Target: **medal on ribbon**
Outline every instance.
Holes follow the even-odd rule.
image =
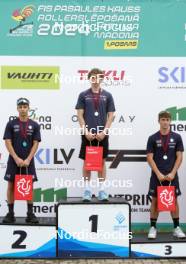
[[[164,152],[163,157],[164,160],[167,160],[168,158],[167,154],[169,139],[170,141],[170,131],[166,136],[165,142],[163,142],[163,137],[160,131],[160,138],[162,147]]]
[[[100,100],[100,94],[101,90],[99,90],[99,93],[93,93],[91,89],[93,101],[95,110],[94,115],[96,117],[100,116],[99,115],[98,108]]]
[[[27,130],[28,128],[29,118],[26,122],[25,127],[24,129],[23,124],[19,118],[20,133],[22,138],[24,138],[24,139],[21,144],[22,146],[22,147],[26,148],[28,146],[27,139]]]

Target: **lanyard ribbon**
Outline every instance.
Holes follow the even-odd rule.
[[[19,120],[20,132],[22,137],[26,139],[27,137],[27,131],[28,127],[29,119],[27,119],[25,127],[25,128],[24,130],[23,124],[19,118]]]
[[[166,136],[165,142],[163,142],[163,136],[160,131],[160,135],[161,143],[162,147],[165,154],[167,153],[168,145],[170,137],[170,131]]]
[[[100,100],[100,95],[101,91],[99,89],[99,93],[93,93],[91,89],[93,101],[95,110],[96,111],[98,112],[98,108]]]

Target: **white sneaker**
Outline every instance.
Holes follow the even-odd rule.
[[[177,238],[186,238],[186,235],[185,234],[179,226],[175,227],[177,228],[174,228],[173,232],[173,236]]]
[[[157,229],[156,228],[152,226],[149,230],[148,237],[148,239],[156,239],[157,235]]]

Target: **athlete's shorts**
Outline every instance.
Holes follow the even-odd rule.
[[[19,166],[18,168],[16,164],[11,162],[12,163],[8,162],[6,172],[4,178],[4,180],[12,182],[14,182],[15,179],[15,175],[18,174],[27,174],[27,171],[28,169],[28,173],[30,176],[31,174],[33,178],[33,182],[38,180],[37,177],[35,168],[34,164],[30,164],[28,168],[26,171],[26,168],[24,167],[21,168],[21,172]]]
[[[84,160],[85,160],[86,146],[90,146],[90,141],[88,140],[87,139],[83,134],[82,137],[82,141],[80,150],[79,157],[80,158]],[[103,159],[105,159],[108,155],[108,151],[109,145],[108,136],[106,136],[103,140],[99,142],[99,146],[103,146]],[[95,140],[91,141],[91,145],[94,146],[98,146],[98,141],[97,139],[93,139]]]
[[[150,196],[157,197],[157,186],[166,186],[170,185],[170,181],[165,181],[161,182],[161,185],[160,182],[155,174],[152,174],[150,179],[149,190],[148,195]],[[171,180],[171,186],[175,186],[175,195],[176,197],[180,195],[181,195],[181,193],[179,185],[179,179],[177,174],[172,182]]]

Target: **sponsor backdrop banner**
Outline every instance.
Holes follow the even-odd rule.
[[[7,184],[3,179],[5,173],[8,154],[2,139],[6,123],[17,115],[16,108],[16,100],[20,97],[26,97],[31,101],[30,117],[38,122],[41,127],[42,139],[35,157],[35,161],[39,180],[34,186],[35,213],[39,216],[54,216],[56,202],[62,198],[69,196],[81,196],[83,191],[81,179],[82,162],[78,157],[81,140],[75,108],[76,101],[80,92],[90,87],[87,78],[87,73],[91,68],[96,67],[103,69],[105,73],[104,88],[113,94],[117,110],[110,135],[110,152],[106,162],[108,178],[113,185],[107,187],[107,191],[113,196],[123,196],[132,205],[132,220],[133,224],[149,222],[149,214],[150,200],[147,196],[150,176],[150,169],[147,164],[145,152],[148,136],[158,130],[159,126],[157,120],[158,111],[169,110],[173,115],[172,130],[181,134],[186,145],[185,133],[186,129],[186,111],[185,94],[186,90],[185,57],[186,52],[185,39],[185,19],[184,9],[186,1],[66,1],[26,1],[4,1],[0,3],[1,44],[0,49],[0,98],[1,106],[0,117],[1,121],[0,134],[2,141],[0,148],[0,164],[1,174],[0,197],[0,215],[2,216],[7,212],[6,197],[6,190]],[[186,164],[185,157],[179,172],[182,195],[179,199],[181,211],[180,218],[181,222],[185,224],[186,216],[185,206],[186,194],[186,182],[184,173]],[[17,216],[26,216],[26,202],[16,201],[15,211]],[[159,222],[169,223],[171,220],[167,213],[162,213]],[[99,188],[95,187],[92,192],[97,194]],[[96,180],[96,173],[92,173],[92,178]]]

